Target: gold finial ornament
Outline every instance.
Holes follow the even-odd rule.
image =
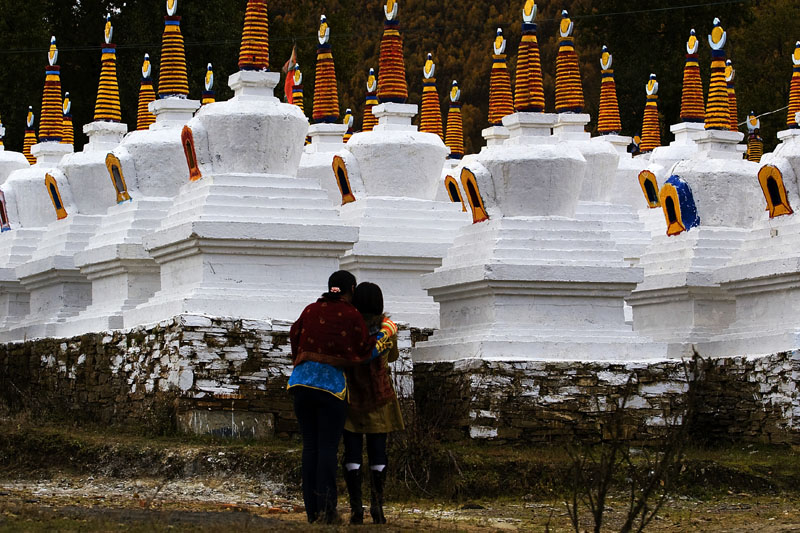
[[[42,101],[39,129],[39,138],[40,142],[54,141],[61,142],[63,132],[63,101],[60,76],[60,68],[56,63],[58,56],[55,37],[52,37],[48,58],[49,64],[46,68],[46,76]]]
[[[605,44],[602,49],[600,62],[602,71],[601,76],[601,87],[600,102],[598,116],[598,132],[602,134],[611,134],[618,133],[622,130],[616,88],[613,67],[613,57]]]
[[[208,63],[206,73],[204,77],[204,89],[201,100],[201,105],[206,105],[215,102],[215,92],[213,91],[214,79],[214,75],[212,63]]]
[[[514,108],[510,77],[507,66],[505,53],[506,41],[501,28],[497,28],[496,36],[492,44],[493,56],[490,82],[489,105],[489,123],[493,126],[498,126],[502,125],[502,118],[515,112]]]
[[[29,106],[26,118],[26,128],[24,133],[23,146],[23,153],[30,165],[34,165],[36,163],[36,159],[31,152],[31,147],[38,143],[34,127],[35,117],[32,107]]]
[[[686,52],[687,52],[683,74],[683,78],[680,117],[682,122],[702,123],[705,119],[705,105],[703,91],[703,86],[701,78],[698,55],[700,41],[698,40],[694,29],[692,29],[686,45]]]
[[[658,114],[657,95],[659,86],[655,74],[651,74],[648,82],[646,86],[647,100],[645,108],[642,131],[641,142],[639,146],[641,152],[649,152],[661,145],[661,135],[660,124]]]
[[[155,93],[151,77],[152,71],[152,67],[149,54],[145,54],[141,70],[142,76],[139,93],[137,111],[137,130],[147,130],[155,121],[155,116],[149,110],[149,103],[156,99]]]
[[[461,91],[457,81],[453,80],[450,92],[450,104],[447,119],[447,125],[445,143],[450,150],[449,159],[460,160],[464,154],[463,125],[463,118],[461,114]]]
[[[104,33],[105,43],[102,49],[101,64],[101,72],[95,108],[94,121],[121,122],[121,108],[118,83],[115,45],[110,43],[110,38],[113,34],[113,28],[109,15],[107,15]]]
[[[372,131],[374,126],[378,124],[378,119],[372,114],[372,108],[379,103],[377,92],[378,83],[374,68],[370,68],[367,76],[365,102],[362,121],[362,131]]]
[[[584,98],[577,55],[572,37],[574,28],[574,24],[571,20],[567,11],[563,10],[559,31],[560,37],[556,68],[556,103],[555,108],[557,113],[582,113],[584,105]]]
[[[514,107],[517,111],[528,112],[543,112],[545,107],[541,63],[537,35],[537,26],[534,22],[537,12],[537,7],[533,0],[527,0],[522,11],[522,37],[518,51],[514,92]]]
[[[312,118],[314,122],[335,123],[339,117],[339,110],[338,89],[330,39],[330,28],[327,23],[326,15],[320,15],[320,28],[318,33],[317,60],[313,102]]]
[[[432,133],[437,135],[444,140],[440,103],[434,75],[436,68],[432,54],[428,53],[423,69],[423,87],[421,117],[419,130],[422,132]]]
[[[394,0],[387,0],[384,9],[385,18],[384,25],[384,31],[380,46],[378,88],[377,94],[380,102],[386,102],[405,103],[408,97],[408,89],[405,74],[405,67],[403,53],[403,42],[399,29],[398,2]]]
[[[183,36],[180,29],[181,17],[176,15],[177,7],[177,0],[167,0],[167,15],[165,19],[165,27],[162,39],[161,61],[158,86],[158,93],[160,98],[177,96],[183,98],[188,97],[188,79],[185,55],[185,48]]]
[[[730,113],[728,89],[725,73],[726,67],[726,55],[724,49],[727,34],[722,27],[719,18],[714,18],[714,27],[708,38],[709,43],[712,49],[711,78],[705,116],[705,129],[730,130]]]
[[[74,126],[71,111],[71,103],[70,92],[65,92],[62,108],[63,124],[62,137],[61,144],[74,145]]]

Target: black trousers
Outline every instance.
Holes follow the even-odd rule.
[[[387,433],[366,433],[368,434],[355,433],[344,430],[344,464],[351,463],[361,464],[363,459],[363,447],[364,435],[366,437],[368,461],[370,466],[388,464],[387,447]]]
[[[318,517],[335,512],[337,504],[337,489],[336,484],[338,447],[346,420],[347,404],[330,393],[306,387],[294,387],[292,391],[294,396],[294,407],[301,431],[303,443],[302,458],[302,481],[304,502],[309,522],[315,521]]]

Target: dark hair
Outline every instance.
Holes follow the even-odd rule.
[[[362,282],[355,289],[352,303],[361,314],[368,315],[378,315],[382,314],[384,305],[382,291],[378,285],[370,282]]]
[[[344,294],[348,294],[353,292],[353,289],[356,284],[356,279],[354,275],[348,271],[344,270],[339,270],[330,275],[328,282],[328,294],[332,296],[340,296]]]

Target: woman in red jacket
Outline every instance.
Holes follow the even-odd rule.
[[[367,327],[361,315],[351,304],[356,279],[349,271],[337,271],[328,279],[328,291],[318,301],[307,306],[290,330],[290,336],[294,368],[287,387],[293,393],[295,410],[303,440],[302,463],[303,496],[309,522],[320,521],[333,524],[338,521],[336,478],[338,445],[342,435],[347,413],[347,383],[343,367],[368,361],[375,345],[375,338],[369,336]]]

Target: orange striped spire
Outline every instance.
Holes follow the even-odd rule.
[[[502,29],[498,28],[496,37],[493,43],[493,60],[490,81],[489,114],[489,123],[493,126],[501,126],[503,117],[514,113],[513,99],[512,95],[510,78],[506,62],[506,57],[505,53],[506,45],[506,40],[503,35]]]
[[[155,121],[155,116],[150,112],[148,107],[150,102],[154,101],[156,98],[151,77],[152,69],[149,54],[145,54],[142,66],[142,78],[140,88],[138,101],[137,124],[137,130],[147,130]]]
[[[343,120],[343,124],[347,125],[347,130],[343,137],[343,142],[347,143],[352,136],[354,132],[353,128],[354,126],[354,117],[350,108],[347,108]]]
[[[34,127],[34,122],[35,118],[32,107],[29,105],[26,121],[26,127],[23,142],[23,154],[31,165],[36,164],[36,159],[31,152],[31,147],[38,143]]]
[[[449,96],[450,100],[450,105],[447,119],[446,144],[450,149],[449,159],[453,159],[457,160],[462,158],[464,154],[463,127],[463,119],[461,113],[461,92],[457,81],[453,80]]]
[[[320,17],[320,24],[318,36],[316,75],[314,91],[312,120],[316,122],[335,123],[339,117],[339,110],[338,91],[333,57],[330,42],[330,31],[325,14]]]
[[[701,77],[698,57],[699,41],[696,37],[695,30],[692,28],[686,47],[687,52],[683,75],[683,79],[680,116],[682,122],[687,122],[702,123],[705,119],[705,107],[702,82]]]
[[[248,0],[246,11],[238,65],[241,70],[269,70],[269,41],[268,36],[269,32],[267,0]]]
[[[164,98],[172,96],[187,97],[189,93],[184,41],[180,28],[181,17],[176,15],[178,0],[167,0],[167,15],[165,19],[165,27],[162,39],[162,44],[158,91],[159,97]]]
[[[399,31],[398,4],[397,0],[387,0],[384,10],[385,17],[384,28],[380,49],[378,87],[377,96],[381,103],[388,102],[405,103],[408,97],[408,90],[405,75],[405,68],[403,52],[403,40]]]
[[[514,106],[517,111],[528,112],[544,112],[544,96],[540,54],[537,36],[537,26],[534,22],[538,10],[534,0],[526,0],[522,13],[523,17],[522,28],[522,37],[518,52],[514,99]]]
[[[293,77],[292,94],[292,103],[300,108],[305,114],[304,105],[304,98],[302,80],[303,82],[303,76],[298,64],[296,64],[294,69],[290,71]]]
[[[57,64],[58,54],[55,37],[52,36],[50,50],[48,54],[49,65],[46,69],[46,77],[42,102],[42,108],[39,129],[39,142],[53,141],[60,142],[63,134],[63,105],[60,76],[60,69]]]
[[[760,120],[755,115],[752,110],[748,116],[747,125],[749,134],[748,136],[746,157],[748,161],[759,163],[763,154],[763,140],[760,135]]]
[[[650,79],[646,86],[647,98],[644,115],[642,131],[641,142],[639,147],[641,152],[649,152],[661,145],[661,134],[657,100],[658,84],[655,74],[651,74]]]
[[[712,31],[708,38],[712,51],[711,78],[705,116],[705,129],[730,130],[730,114],[727,85],[725,77],[726,64],[724,47],[726,42],[727,34],[721,26],[720,20],[716,17]]]
[[[0,147],[3,147],[4,145],[3,139],[4,139],[5,132],[5,128],[4,128],[2,123],[2,119],[0,117]]]
[[[211,63],[208,63],[206,72],[204,76],[204,89],[201,100],[201,105],[206,105],[215,102],[215,92],[213,91],[214,77],[213,68]]]
[[[796,115],[800,110],[800,41],[797,41],[792,55],[793,71],[790,88],[788,114],[787,117],[787,126],[790,128],[796,128],[800,127],[796,121]]]
[[[374,106],[379,104],[377,93],[378,82],[373,68],[370,68],[368,75],[366,86],[365,104],[363,113],[362,126],[362,131],[372,131],[374,126],[378,124],[378,119],[373,115],[372,110]]]
[[[61,143],[63,144],[74,145],[74,128],[71,111],[71,104],[70,93],[66,92],[64,97],[63,104],[63,130]]]
[[[433,60],[432,54],[428,53],[423,69],[423,88],[421,118],[419,131],[431,133],[438,135],[444,141],[440,103],[436,85],[435,70],[436,66]]]
[[[94,120],[98,121],[121,122],[121,112],[118,81],[117,77],[116,54],[115,45],[110,43],[114,31],[108,14],[104,33],[105,43],[102,50],[102,67],[95,109]]]
[[[598,118],[598,133],[605,134],[619,133],[622,129],[620,117],[613,67],[613,56],[608,50],[607,46],[603,46],[601,58],[600,62],[602,70],[601,79],[601,91]]]
[[[560,35],[559,51],[557,56],[556,75],[556,113],[570,112],[581,113],[584,106],[584,98],[577,55],[572,37],[575,24],[570,19],[567,10],[562,10],[562,20],[559,27]]]

